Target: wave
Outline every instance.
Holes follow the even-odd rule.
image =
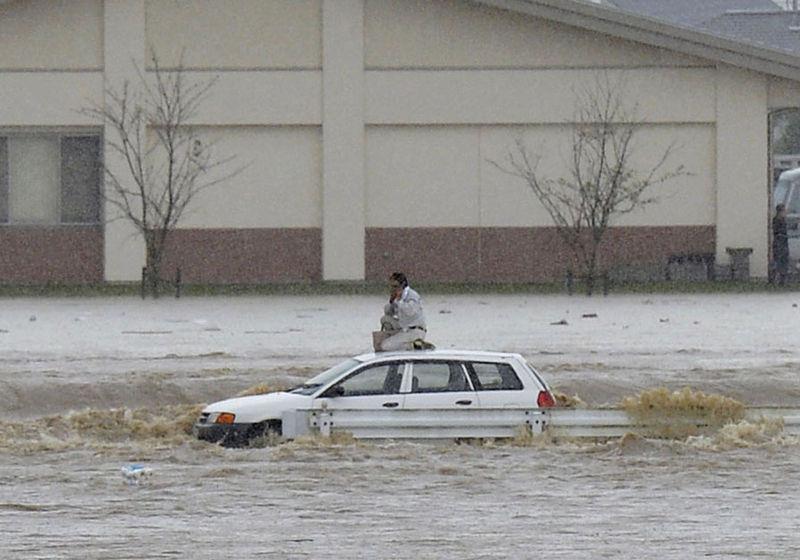
[[[174,446],[194,440],[190,430],[204,405],[200,404],[172,405],[151,409],[141,408],[137,409],[123,408],[103,410],[91,409],[44,417],[24,422],[0,422],[0,450],[10,452],[25,454],[47,451],[61,451],[72,449],[90,447],[97,449],[127,447],[138,445],[161,445]]]

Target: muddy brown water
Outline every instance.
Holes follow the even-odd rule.
[[[296,300],[169,302],[139,312],[139,302],[4,302],[0,339],[0,557],[5,559],[272,558],[625,558],[800,558],[799,514],[800,441],[770,424],[735,423],[708,435],[677,439],[652,439],[630,436],[603,442],[538,440],[513,442],[360,442],[311,438],[274,447],[230,450],[197,441],[186,433],[200,405],[256,387],[292,385],[351,354],[355,337],[334,344],[324,335],[334,323],[355,324],[374,301],[321,299],[310,302]],[[792,295],[738,299],[733,297],[584,300],[517,298],[441,298],[430,302],[430,319],[443,332],[453,328],[453,345],[517,350],[537,366],[554,389],[593,405],[610,405],[654,387],[692,388],[733,398],[751,406],[800,406],[800,351],[789,333],[771,331],[776,316],[782,325],[799,317]],[[491,336],[476,340],[457,334],[463,311],[498,315]],[[141,464],[149,473],[137,479],[124,476],[123,467]],[[583,311],[597,312],[598,319],[579,321]],[[551,327],[550,322],[568,316],[568,326]],[[750,319],[763,311],[768,317],[755,325]],[[300,341],[294,328],[305,329]],[[130,334],[168,331],[175,334]]]
[[[194,440],[186,431],[196,415],[200,396],[228,396],[258,384],[277,385],[305,375],[306,367],[288,372],[279,367],[257,376],[248,370],[226,372],[222,381],[210,367],[209,378],[189,380],[163,368],[153,375],[129,372],[130,384],[106,379],[99,388],[74,387],[63,378],[56,387],[33,382],[5,382],[26,406],[25,414],[7,414],[0,425],[0,558],[16,559],[241,558],[531,558],[543,555],[559,558],[794,557],[800,553],[796,522],[799,507],[800,441],[764,426],[739,425],[717,434],[683,440],[646,439],[634,436],[603,442],[533,440],[519,447],[512,442],[447,443],[330,441],[316,438],[260,449],[228,450]],[[635,394],[641,382],[581,380],[581,367],[561,367],[565,382],[555,388],[578,394],[585,401],[607,401],[607,394]],[[125,478],[121,468],[134,463],[143,465],[150,473],[139,479]],[[738,391],[749,394],[748,383],[742,382]]]

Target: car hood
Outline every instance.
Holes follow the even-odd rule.
[[[207,406],[203,412],[227,412],[235,414],[235,423],[250,423],[281,418],[284,411],[311,407],[312,397],[284,392],[275,392],[264,394],[233,398],[213,403]]]

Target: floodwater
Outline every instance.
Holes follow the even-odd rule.
[[[365,351],[381,297],[191,298],[144,303],[133,299],[2,300],[0,334],[0,559],[258,558],[718,558],[799,558],[796,517],[800,514],[800,442],[773,425],[741,423],[704,436],[675,440],[626,437],[603,442],[537,440],[464,444],[309,439],[260,449],[230,450],[196,441],[186,432],[201,405],[258,386],[279,387],[297,382],[349,355]],[[650,387],[693,388],[738,399],[746,404],[800,406],[800,353],[792,327],[800,326],[799,295],[789,293],[693,296],[616,296],[590,299],[553,296],[438,296],[426,298],[429,330],[438,346],[520,351],[557,390],[592,405],[613,405]],[[125,476],[122,469],[136,463],[147,469],[141,477]]]

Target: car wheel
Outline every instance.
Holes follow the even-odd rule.
[[[254,424],[247,432],[245,436],[246,441],[244,444],[250,447],[260,448],[278,445],[282,440],[282,422],[279,420],[270,420]]]

